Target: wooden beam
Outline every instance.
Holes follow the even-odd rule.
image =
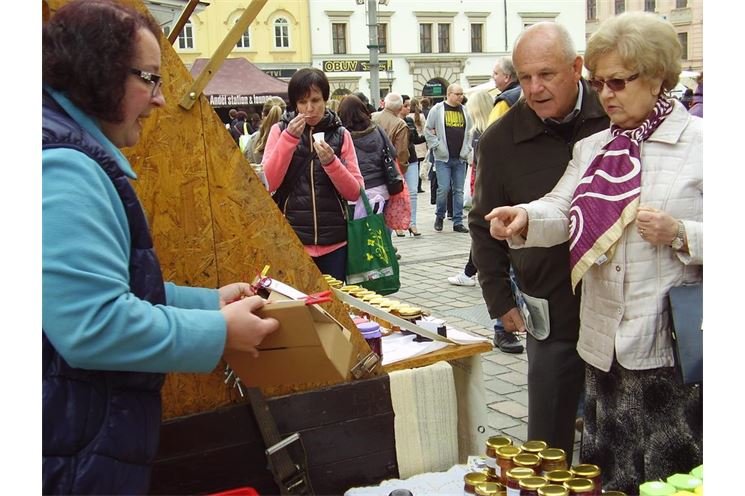
[[[180,34],[199,2],[199,0],[190,0],[185,6],[178,19],[176,23],[173,27],[168,37],[168,40],[171,45],[177,40],[179,34]]]
[[[255,19],[259,12],[269,0],[252,0],[212,56],[210,60],[184,95],[178,104],[186,110],[190,110],[201,94],[213,76],[219,69],[227,56],[235,47],[238,41],[248,27]]]

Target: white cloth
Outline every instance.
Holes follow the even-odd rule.
[[[407,489],[417,496],[463,496],[464,476],[469,470],[467,465],[455,465],[445,472],[426,473],[417,475],[406,479],[390,479],[382,482],[379,486],[351,488],[345,492],[345,496],[388,496],[394,489]]]

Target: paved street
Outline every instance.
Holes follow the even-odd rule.
[[[401,290],[392,297],[425,308],[454,326],[491,338],[493,334],[492,321],[489,316],[478,285],[471,287],[454,286],[448,283],[447,278],[463,270],[470,248],[470,234],[453,232],[453,222],[446,219],[442,233],[434,231],[434,205],[430,204],[429,184],[424,181],[423,186],[426,192],[418,194],[417,227],[423,236],[413,237],[408,235],[404,238],[393,235],[394,243],[402,257],[400,261],[401,279]],[[505,434],[517,441],[526,441],[527,431],[528,398],[527,385],[527,354],[506,354],[495,348],[491,353],[482,354],[486,398],[488,410],[489,435]],[[579,451],[579,434],[577,434],[574,455],[576,464]]]

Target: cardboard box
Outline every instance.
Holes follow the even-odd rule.
[[[271,386],[291,384],[307,384],[349,380],[353,357],[353,347],[350,341],[351,336],[350,331],[346,329],[318,305],[307,305],[301,300],[292,300],[275,291],[270,294],[269,303],[256,313],[262,317],[274,317],[280,322],[279,329],[265,338],[259,347],[259,357],[255,360],[249,353],[239,352],[225,353],[225,359],[244,384],[251,386]]]

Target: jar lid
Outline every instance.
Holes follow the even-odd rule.
[[[421,314],[421,310],[417,307],[409,306],[399,306],[398,311],[401,316],[412,317]]]
[[[474,486],[479,483],[487,482],[488,477],[486,473],[482,472],[469,472],[464,475],[464,483]]]
[[[594,489],[594,484],[592,480],[585,478],[574,478],[563,483],[566,488],[573,492],[585,492],[590,491]]]
[[[541,462],[541,458],[537,455],[532,453],[521,453],[512,458],[515,465],[523,466],[528,467],[534,467],[539,466]]]
[[[639,487],[640,496],[668,496],[673,495],[676,491],[674,487],[669,484],[665,482],[659,481],[651,481],[641,484]]]
[[[536,475],[534,470],[532,468],[524,467],[513,467],[506,472],[506,478],[515,481],[529,477],[532,477]]]
[[[365,322],[367,323],[363,323],[357,324],[357,328],[363,333],[368,333],[372,332],[379,331],[380,327],[380,325],[376,322]]]
[[[544,441],[540,440],[529,440],[523,443],[522,443],[521,447],[522,451],[532,453],[537,453],[547,448],[548,444]]]
[[[576,477],[583,478],[594,478],[600,475],[601,471],[599,466],[592,464],[579,464],[572,467],[571,470],[575,475]]]
[[[670,484],[679,490],[691,490],[698,486],[702,484],[702,480],[693,476],[689,474],[683,474],[680,473],[671,475],[667,479],[667,483]]]
[[[555,482],[562,483],[573,478],[574,476],[572,472],[568,470],[556,469],[558,470],[553,470],[549,471],[544,474],[547,479],[551,482]]]
[[[520,448],[515,446],[507,445],[509,446],[504,446],[497,448],[496,453],[498,457],[509,459],[513,458],[521,452]]]
[[[561,485],[553,484],[549,484],[538,489],[538,496],[569,496],[569,490]]]
[[[690,474],[695,477],[702,480],[703,482],[703,464],[691,470]]]
[[[490,436],[486,442],[486,446],[496,450],[499,447],[512,445],[512,439],[508,437],[504,436]]]
[[[538,454],[541,459],[549,461],[560,461],[566,459],[566,454],[564,450],[559,448],[547,448],[538,453]]]
[[[519,481],[519,485],[521,489],[525,489],[529,490],[533,489],[536,490],[549,484],[545,477],[535,476],[531,477],[524,478]]]
[[[503,487],[501,484],[494,482],[480,482],[475,487],[475,494],[483,496],[496,496],[502,491]]]

